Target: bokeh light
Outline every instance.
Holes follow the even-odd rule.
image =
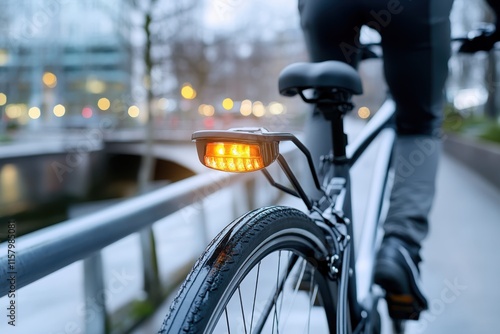
[[[8,51],[4,49],[0,49],[0,66],[2,66],[6,65],[9,61],[9,56]]]
[[[93,112],[92,108],[91,108],[87,106],[82,109],[82,116],[87,119],[92,117],[93,113]]]
[[[262,102],[258,101],[255,101],[253,104],[252,112],[256,117],[260,117],[264,116],[266,111],[264,106]]]
[[[366,119],[370,117],[371,113],[369,109],[370,108],[364,107],[360,107],[358,110],[358,116],[363,119]]]
[[[281,103],[275,102],[271,102],[268,108],[270,113],[274,115],[279,115],[283,113],[284,113],[285,110],[283,105]]]
[[[50,88],[52,88],[56,87],[57,83],[57,78],[55,74],[51,72],[45,72],[43,75],[42,80],[45,85]]]
[[[97,104],[100,110],[105,111],[109,109],[111,104],[109,100],[109,99],[106,98],[104,97],[99,99]]]
[[[240,109],[240,113],[244,116],[248,116],[251,115],[252,111],[252,102],[249,100],[243,100],[241,103]]]
[[[199,106],[198,111],[201,115],[209,117],[214,115],[215,111],[215,110],[214,106],[205,104],[203,104]]]
[[[230,110],[234,107],[234,103],[232,99],[228,98],[225,98],[222,103],[223,108],[226,110]]]
[[[95,94],[99,94],[103,93],[106,89],[106,83],[100,80],[96,79],[88,79],[86,83],[86,89],[91,93]]]
[[[137,106],[133,105],[129,107],[128,111],[128,115],[133,118],[137,118],[138,117],[140,113],[140,109]]]
[[[53,112],[56,117],[60,117],[64,116],[66,111],[64,106],[61,104],[59,104],[55,106],[54,105]]]
[[[22,109],[20,105],[16,104],[9,104],[11,105],[7,105],[5,111],[6,116],[11,119],[15,119],[21,117],[22,113]]]
[[[6,94],[2,93],[0,93],[0,106],[2,106],[6,104],[7,102],[7,98]]]
[[[31,107],[28,112],[28,116],[32,119],[37,119],[41,116],[41,112],[39,108],[37,107]]]
[[[195,98],[197,94],[194,88],[189,84],[184,84],[181,90],[181,93],[182,97],[188,100],[191,100]]]

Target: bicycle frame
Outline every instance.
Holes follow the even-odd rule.
[[[387,100],[369,122],[363,128],[354,142],[346,147],[345,151],[339,148],[336,154],[334,145],[334,157],[332,161],[333,174],[335,178],[340,178],[344,180],[343,195],[337,197],[334,206],[334,210],[341,213],[346,222],[347,234],[350,238],[344,262],[349,262],[348,273],[341,279],[341,283],[347,279],[347,291],[349,303],[350,321],[354,329],[363,319],[363,309],[369,309],[376,304],[378,297],[372,292],[372,274],[374,262],[374,251],[377,240],[377,232],[384,203],[384,197],[387,189],[383,189],[388,176],[395,138],[395,130],[390,126],[395,110],[395,103],[391,100]],[[363,225],[363,231],[359,251],[355,253],[354,232],[352,221],[352,210],[350,180],[350,170],[358,159],[376,138],[380,138],[379,157],[375,166],[373,180],[368,203],[365,213],[365,221]],[[345,333],[347,317],[347,310],[341,310],[346,305],[339,305],[338,318],[338,333]],[[344,136],[343,131],[334,131],[342,128],[342,125],[332,124],[332,140],[338,142],[343,140]],[[346,298],[339,298],[340,302]],[[342,122],[341,118],[336,122]],[[345,156],[339,155],[345,152]]]

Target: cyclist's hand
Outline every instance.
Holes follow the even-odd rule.
[[[466,53],[474,53],[480,51],[488,51],[492,49],[496,42],[500,41],[500,34],[495,28],[490,26],[490,27],[479,29],[470,33],[468,37],[462,44],[459,49],[459,52]]]

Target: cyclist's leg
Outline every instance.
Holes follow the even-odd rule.
[[[311,61],[316,62],[330,60],[337,60],[346,62],[356,67],[358,62],[357,49],[359,41],[359,29],[362,24],[362,18],[360,5],[361,1],[357,0],[350,1],[334,0],[299,0],[299,7],[301,22],[306,44]],[[331,149],[331,139],[328,135],[331,131],[330,125],[319,112],[315,111],[309,117],[305,126],[305,144],[310,150],[317,169],[320,156],[328,153]],[[315,188],[312,181],[305,187],[308,194],[314,194]]]
[[[375,277],[376,281],[385,288],[389,296],[395,295],[392,316],[405,318],[410,317],[417,318],[421,309],[425,309],[427,304],[417,283],[418,270],[415,265],[420,261],[419,252],[421,242],[428,233],[428,216],[433,200],[436,174],[441,148],[439,137],[443,105],[443,88],[448,73],[447,64],[450,52],[450,33],[449,14],[453,0],[423,0],[419,1],[401,0],[401,12],[392,16],[389,24],[381,30],[383,42],[385,73],[387,81],[397,107],[396,119],[398,134],[395,156],[395,182],[392,190],[390,207],[384,227],[385,239],[379,254]],[[414,298],[410,303],[414,308],[413,312],[406,312],[408,305],[400,305],[396,302],[404,294],[412,294]]]
[[[393,16],[389,25],[382,31],[384,54],[385,59],[384,64],[386,79],[397,106],[396,118],[398,134],[396,157],[396,177],[389,215],[385,224],[386,235],[397,235],[418,247],[429,231],[427,217],[431,206],[440,147],[439,139],[444,99],[443,88],[448,72],[447,64],[450,53],[450,31],[449,14],[453,0],[423,0],[417,1],[405,0],[401,2],[402,8],[401,13]]]

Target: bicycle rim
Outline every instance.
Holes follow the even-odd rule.
[[[298,210],[284,207],[272,207],[257,210],[250,213],[234,222],[214,240],[188,277],[173,303],[160,333],[335,333],[337,285],[329,279],[325,272],[325,261],[327,250],[322,232],[308,217]]]

